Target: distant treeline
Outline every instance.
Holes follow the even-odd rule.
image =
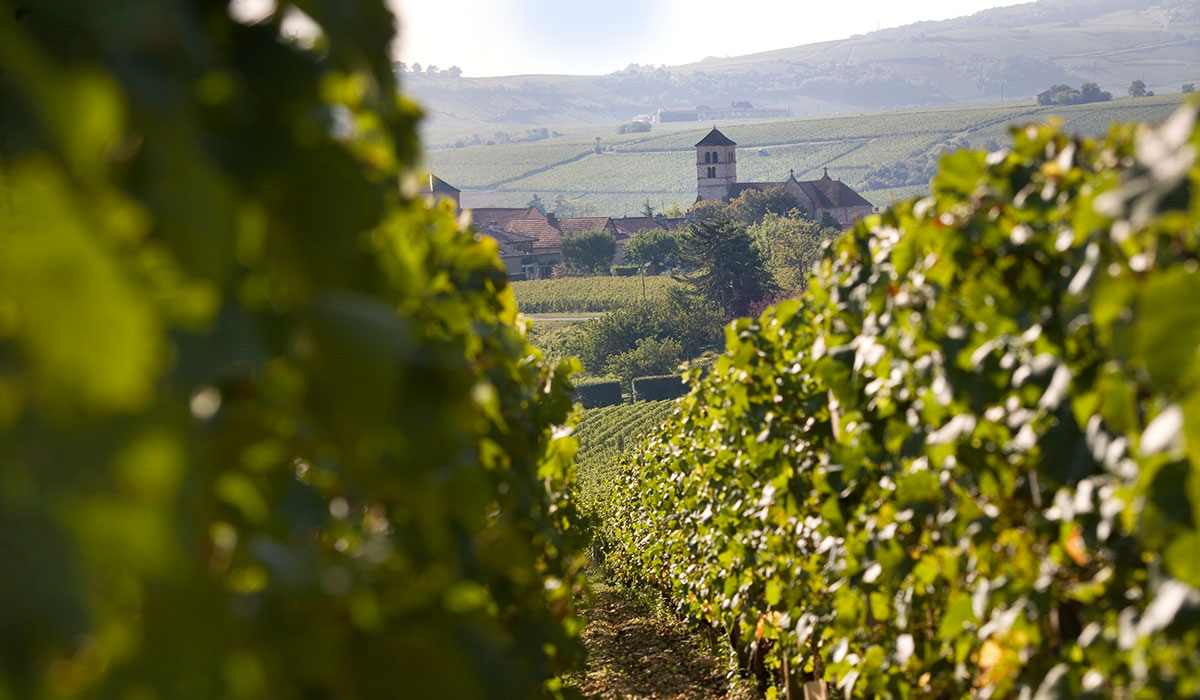
[[[1037,99],[1039,105],[1072,105],[1108,101],[1112,100],[1112,94],[1099,88],[1098,84],[1090,82],[1084,82],[1080,89],[1075,89],[1065,84],[1054,85],[1049,89],[1038,94]]]
[[[476,133],[471,136],[457,139],[454,143],[455,148],[477,145],[500,145],[525,142],[532,142],[563,135],[556,130],[550,130],[545,127],[528,128],[523,132],[516,132],[498,131],[489,136]]]

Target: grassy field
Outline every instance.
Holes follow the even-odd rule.
[[[819,178],[826,167],[831,175],[859,189],[874,205],[883,206],[900,196],[919,194],[922,188],[911,186],[866,191],[862,181],[870,167],[923,159],[961,138],[976,149],[1005,144],[1009,127],[1059,117],[1068,131],[1086,136],[1104,133],[1113,122],[1161,122],[1179,105],[1180,94],[1064,107],[1041,107],[1028,100],[799,119],[721,123],[721,130],[739,144],[738,172],[740,181],[782,181],[792,169],[800,179]],[[465,206],[523,206],[536,194],[549,203],[559,196],[583,200],[596,215],[636,215],[646,200],[659,210],[674,202],[686,207],[695,200],[694,145],[711,125],[675,124],[657,126],[649,133],[616,135],[611,127],[559,127],[564,136],[529,143],[429,150],[426,154],[427,165],[439,176],[463,189]],[[593,153],[598,135],[603,153]]]
[[[572,312],[602,312],[614,310],[641,302],[643,298],[643,285],[641,277],[576,277],[555,279],[519,281],[513,283],[518,309],[526,314],[568,314]],[[644,279],[646,299],[651,300],[664,298],[668,291],[679,284],[668,276],[648,276]]]

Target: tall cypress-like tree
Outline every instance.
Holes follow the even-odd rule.
[[[722,309],[727,319],[746,315],[751,305],[776,292],[777,286],[760,252],[745,228],[726,217],[720,216],[711,221],[700,221],[689,226],[685,235],[683,249],[679,256],[681,263],[695,272],[685,279],[695,292]]]

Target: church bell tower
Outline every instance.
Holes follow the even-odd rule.
[[[727,200],[732,186],[736,184],[736,144],[714,127],[707,136],[695,145],[697,152],[697,202],[708,200]]]

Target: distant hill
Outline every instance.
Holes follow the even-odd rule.
[[[1036,2],[989,10],[951,20],[919,23],[839,40],[736,57],[710,58],[694,64],[663,68],[633,66],[605,76],[530,75],[492,78],[456,78],[448,75],[404,74],[405,89],[416,95],[430,113],[429,130],[573,124],[612,124],[661,107],[716,106],[746,99],[764,107],[789,107],[798,115],[942,105],[1030,97],[1054,84],[1092,82],[1120,97],[1136,78],[1158,93],[1178,92],[1181,83],[1200,83],[1200,3],[1195,0],[1042,0]]]

